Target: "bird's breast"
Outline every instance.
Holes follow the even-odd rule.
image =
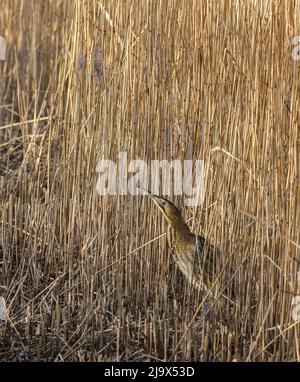
[[[169,245],[171,248],[173,257],[177,265],[186,278],[190,281],[193,279],[195,264],[195,242],[191,241],[190,237],[188,238],[181,237],[181,233],[176,231],[170,227],[169,227],[167,236]]]
[[[201,257],[204,243],[202,238],[198,237],[198,241],[195,236],[191,234],[183,236],[181,232],[170,227],[169,228],[167,233],[168,243],[171,248],[173,257],[177,265],[183,274],[187,279],[189,283],[193,284],[197,289],[203,289],[207,292],[208,279],[206,274],[203,270],[201,264]]]

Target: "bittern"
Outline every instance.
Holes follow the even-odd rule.
[[[202,237],[191,232],[188,226],[185,222],[178,208],[168,200],[160,196],[155,195],[146,190],[142,189],[154,202],[160,210],[168,223],[167,239],[172,252],[173,257],[177,265],[190,284],[194,285],[197,289],[201,289],[207,292],[211,287],[216,276],[216,270],[218,252],[209,241]]]

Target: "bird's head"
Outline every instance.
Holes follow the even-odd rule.
[[[180,210],[172,203],[163,197],[152,194],[150,191],[144,190],[143,190],[154,202],[158,207],[161,211],[166,219],[170,225],[173,225],[178,223],[182,223],[183,221]]]

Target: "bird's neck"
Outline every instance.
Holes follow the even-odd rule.
[[[169,223],[167,234],[167,237],[169,245],[175,253],[182,253],[188,250],[189,250],[190,246],[195,244],[195,237],[192,233],[187,225],[183,222],[182,223],[176,222],[172,222],[172,224]]]
[[[176,232],[176,236],[179,238],[182,237],[182,239],[187,240],[193,237],[194,237],[188,226],[184,221],[183,219],[177,219],[170,222],[169,220],[169,229],[174,232]]]

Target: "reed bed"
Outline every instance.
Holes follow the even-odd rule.
[[[0,33],[7,42],[7,59],[0,64],[0,293],[6,304],[7,318],[0,325],[0,360],[100,361],[300,361],[299,322],[292,315],[295,299],[300,293],[298,272],[300,268],[300,190],[299,183],[300,149],[299,116],[300,62],[292,59],[292,38],[300,32],[300,1],[212,1],[170,0],[166,1],[60,0],[0,0]],[[185,217],[194,231],[202,234],[221,250],[221,264],[235,271],[234,278],[227,269],[221,278],[236,295],[236,305],[233,310],[224,299],[203,319],[203,294],[191,290],[170,257],[165,235],[166,224],[153,204],[146,196],[118,195],[100,196],[96,190],[98,161],[104,158],[117,162],[119,152],[126,152],[129,159],[153,160],[200,159],[205,160],[206,182],[204,204],[197,207],[183,207],[183,197],[169,196],[173,202],[184,208]]]

